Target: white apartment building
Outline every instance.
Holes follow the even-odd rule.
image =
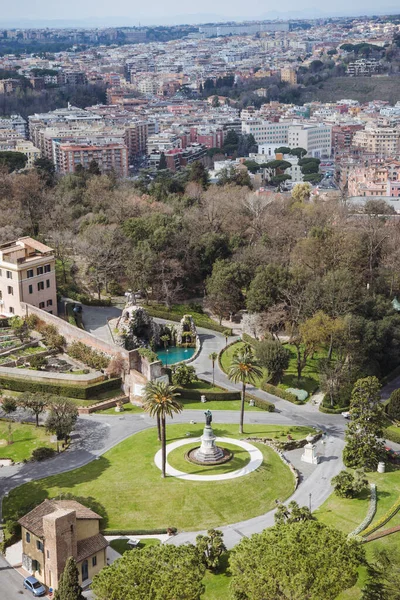
[[[257,144],[278,145],[276,146],[287,144],[288,134],[290,123],[281,123],[283,122],[274,123],[260,119],[249,119],[242,122],[242,134],[252,134]]]
[[[317,158],[328,157],[331,155],[331,146],[332,130],[331,126],[323,124],[307,125],[309,124],[301,124],[297,125],[290,125],[288,128],[288,132],[287,145],[291,148],[299,147],[304,148],[309,156]]]

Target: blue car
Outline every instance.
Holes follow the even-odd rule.
[[[33,596],[37,597],[44,596],[46,593],[46,589],[35,577],[31,576],[24,580],[24,588],[32,592]]]

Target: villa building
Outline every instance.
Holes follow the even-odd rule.
[[[80,585],[86,586],[93,578],[106,564],[106,550],[108,543],[99,530],[99,522],[101,517],[92,510],[73,500],[51,500],[47,499],[19,520],[21,526],[23,555],[22,562],[23,568],[48,587],[57,588],[59,579],[68,558],[73,557],[77,563]]]
[[[29,237],[23,237],[14,241],[0,245],[0,314],[5,316],[22,315],[21,301],[27,303],[57,316],[57,303],[55,265],[55,256],[52,248]]]

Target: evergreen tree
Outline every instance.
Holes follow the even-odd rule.
[[[167,169],[167,163],[166,158],[164,152],[161,152],[160,159],[158,167],[158,170],[163,170]]]
[[[54,600],[84,600],[84,596],[82,594],[82,589],[79,583],[79,575],[76,560],[71,556],[67,561],[59,581],[58,588],[55,593]]]

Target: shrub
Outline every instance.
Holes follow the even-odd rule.
[[[297,397],[293,394],[277,387],[264,381],[261,385],[261,389],[269,393],[278,397],[286,400],[295,404],[302,405],[304,402],[299,401]]]
[[[42,461],[51,458],[55,455],[55,451],[53,448],[47,447],[39,447],[35,449],[34,449],[31,456],[32,460],[37,461]]]
[[[389,401],[387,405],[387,413],[390,418],[394,420],[400,420],[400,389],[396,389],[398,390],[394,390],[390,396]]]
[[[94,350],[92,348],[81,342],[76,341],[71,343],[68,347],[67,351],[70,356],[82,362],[90,367],[98,370],[105,369],[108,367],[110,360],[105,355]]]
[[[124,362],[123,358],[119,355],[117,357],[113,357],[110,362],[106,370],[107,375],[111,377],[117,377],[121,376],[124,371]]]
[[[142,347],[138,349],[138,353],[143,357],[147,359],[149,363],[151,363],[159,361],[159,359],[156,353],[150,349]]]
[[[23,392],[27,391],[32,392],[51,394],[78,399],[89,399],[101,393],[106,391],[120,388],[121,384],[121,378],[110,379],[86,386],[62,385],[52,383],[32,381],[25,379],[20,379],[4,376],[0,376],[0,387],[9,390]]]
[[[186,364],[180,364],[171,367],[172,371],[172,381],[174,385],[180,386],[184,386],[189,385],[197,381],[197,377],[196,372],[194,367]]]
[[[242,341],[249,344],[254,347],[256,347],[258,343],[259,343],[257,339],[253,337],[246,333],[243,333],[241,336]]]
[[[348,471],[342,470],[337,476],[333,477],[331,482],[334,487],[335,494],[340,497],[347,498],[352,498],[356,496],[361,490],[365,488],[368,483],[362,471],[355,471],[354,475]]]
[[[46,345],[49,349],[61,350],[65,345],[65,338],[60,334],[55,326],[51,324],[47,324],[41,320],[39,318],[36,323],[36,329],[43,337],[44,341]]]
[[[320,403],[319,407],[319,411],[323,413],[330,414],[340,414],[343,412],[348,411],[350,407],[349,406],[339,407],[327,407]]]
[[[290,354],[287,348],[284,347],[279,341],[273,340],[265,340],[257,344],[255,348],[255,354],[261,366],[265,367],[268,371],[269,376],[273,385],[277,385],[281,380],[285,370],[289,367]]]
[[[29,358],[29,363],[31,368],[35,369],[39,369],[47,364],[47,359],[43,356],[37,356],[33,355],[33,356]]]
[[[85,305],[92,306],[111,306],[111,298],[103,299],[99,299],[88,296],[84,294],[78,294],[77,293],[76,298],[72,298]]]
[[[246,394],[245,401],[253,400],[256,407],[266,411],[269,412],[274,412],[275,410],[275,405],[267,400],[266,399],[262,399],[247,393]]]

